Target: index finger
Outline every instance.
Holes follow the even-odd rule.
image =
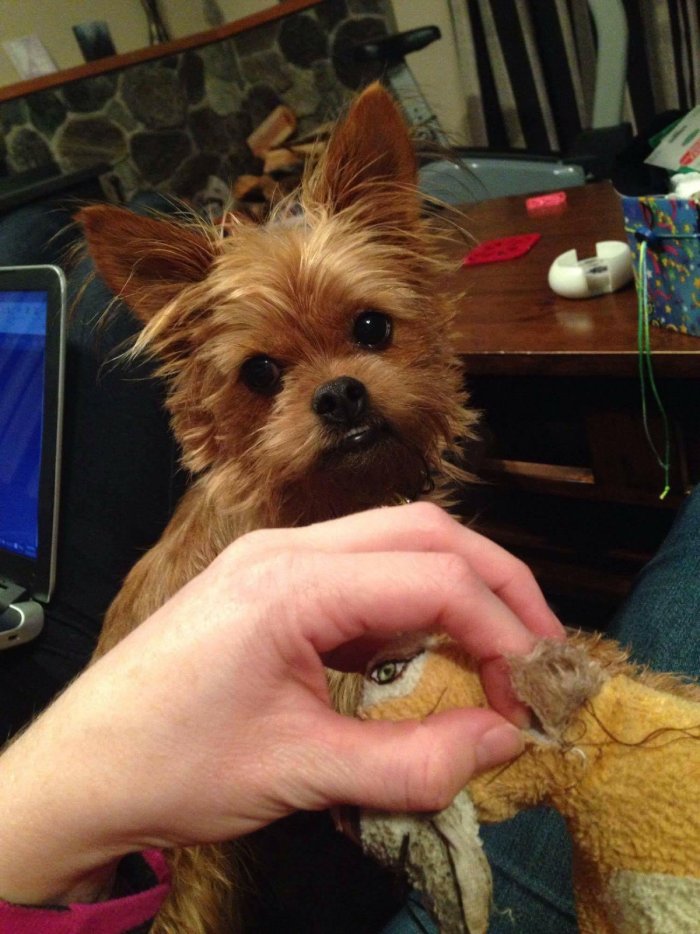
[[[311,644],[319,654],[327,655],[351,641],[368,637],[389,641],[401,634],[417,631],[441,631],[447,633],[477,660],[485,661],[509,654],[524,654],[532,650],[538,639],[499,597],[490,590],[464,559],[453,553],[393,551],[335,555],[330,566],[326,557],[318,553],[299,556],[295,582],[306,598],[295,609],[296,623],[303,638],[302,644]]]
[[[439,507],[430,503],[422,502],[364,512],[297,530],[293,533],[301,545],[317,550],[329,550],[353,553],[360,552],[397,551],[454,553],[466,560],[474,572],[484,583],[532,633],[540,637],[561,639],[565,637],[563,627],[548,605],[530,569],[520,560],[492,541],[460,523]]]

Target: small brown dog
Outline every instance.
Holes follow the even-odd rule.
[[[457,465],[458,441],[468,435],[475,417],[465,406],[462,373],[451,342],[452,302],[439,286],[444,270],[437,236],[422,215],[413,147],[404,121],[388,93],[375,84],[358,97],[293,200],[287,200],[263,226],[241,221],[223,228],[145,218],[113,206],[90,206],[78,214],[98,272],[144,323],[134,351],[155,355],[168,386],[168,410],[192,483],[159,542],[134,567],[108,614],[97,651],[100,655],[150,615],[236,537],[256,528],[299,525],[423,496],[446,504],[451,483],[463,476]],[[208,846],[173,853],[174,893],[156,923],[157,934],[202,934],[231,929],[227,857],[222,849]]]

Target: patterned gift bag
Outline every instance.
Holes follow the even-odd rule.
[[[635,275],[637,290],[643,301],[645,294],[650,323],[700,337],[700,201],[659,195],[639,197],[621,196],[622,204],[629,245],[635,256]]]

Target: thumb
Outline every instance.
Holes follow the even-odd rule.
[[[518,755],[523,750],[523,736],[519,730],[493,711],[484,709],[457,709],[434,714],[424,720],[388,721],[361,721],[342,718],[344,724],[336,726],[334,733],[337,782],[335,797],[338,802],[381,810],[409,811],[437,811],[446,808],[474,774],[504,763]]]

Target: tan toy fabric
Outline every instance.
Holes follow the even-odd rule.
[[[509,660],[515,694],[532,709],[536,727],[527,731],[525,750],[514,762],[476,777],[465,790],[480,822],[498,822],[527,807],[549,803],[565,817],[574,847],[574,890],[581,934],[697,934],[700,930],[700,685],[634,667],[617,644],[592,635],[572,634],[566,643],[542,642],[530,657]],[[386,863],[406,867],[410,881],[425,893],[445,934],[487,931],[490,897],[490,879],[484,880],[483,853],[467,818],[462,842],[436,831],[431,845],[425,843],[426,829],[436,817],[362,814],[359,829],[365,849]],[[408,719],[459,706],[483,706],[487,704],[474,664],[444,637],[429,636],[396,644],[372,661],[365,679],[359,715],[366,719]],[[452,809],[463,815],[470,811],[459,795]],[[469,893],[482,903],[459,911]],[[411,840],[420,823],[423,840],[417,848]],[[465,879],[465,874],[476,873],[479,885]]]

